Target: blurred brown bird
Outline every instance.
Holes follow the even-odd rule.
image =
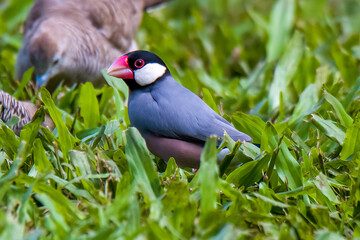
[[[141,21],[143,11],[147,8],[168,0],[76,0],[36,0],[25,22],[23,44],[18,54],[16,69],[16,78],[21,79],[24,72],[34,65],[34,79],[39,87],[46,86],[50,91],[55,89],[60,80],[65,80],[65,84],[70,85],[83,82],[90,81],[97,85],[103,83],[101,70],[111,64],[114,59],[126,52],[131,51],[137,48],[134,38]]]
[[[15,134],[19,135],[24,125],[30,122],[38,108],[35,104],[29,102],[19,101],[17,100],[9,94],[5,92],[0,90],[0,103],[1,107],[0,112],[0,119],[5,123],[15,116],[19,118],[19,122],[11,127]],[[45,120],[41,126],[48,127],[51,131],[54,127],[54,124],[51,118],[46,114]]]

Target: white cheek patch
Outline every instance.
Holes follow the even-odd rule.
[[[162,76],[163,76],[166,71],[166,67],[163,66],[157,63],[150,63],[139,69],[134,71],[134,78],[137,83],[142,86],[145,86],[150,84],[154,82],[159,78]]]

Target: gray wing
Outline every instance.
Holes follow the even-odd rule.
[[[214,111],[196,95],[173,80],[166,83],[166,87],[162,86],[156,86],[151,92],[139,94],[141,99],[139,102],[143,103],[138,106],[133,106],[129,105],[129,114],[131,123],[142,132],[149,132],[156,135],[172,138],[182,139],[197,142],[203,142],[212,135],[223,136],[225,131],[236,141],[252,141],[251,137],[237,130],[228,122]],[[131,100],[128,104],[132,104]]]

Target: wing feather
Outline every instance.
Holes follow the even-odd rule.
[[[179,84],[170,76],[162,80],[158,81],[147,89],[143,89],[130,95],[129,106],[129,114],[131,123],[142,132],[170,138],[174,138],[196,142],[205,142],[208,137],[215,135],[222,137],[225,131],[236,141],[252,141],[251,137],[237,130],[227,121],[214,111],[196,95]]]

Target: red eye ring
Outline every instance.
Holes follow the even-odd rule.
[[[141,68],[145,65],[145,61],[142,59],[137,59],[134,64],[136,68]]]

